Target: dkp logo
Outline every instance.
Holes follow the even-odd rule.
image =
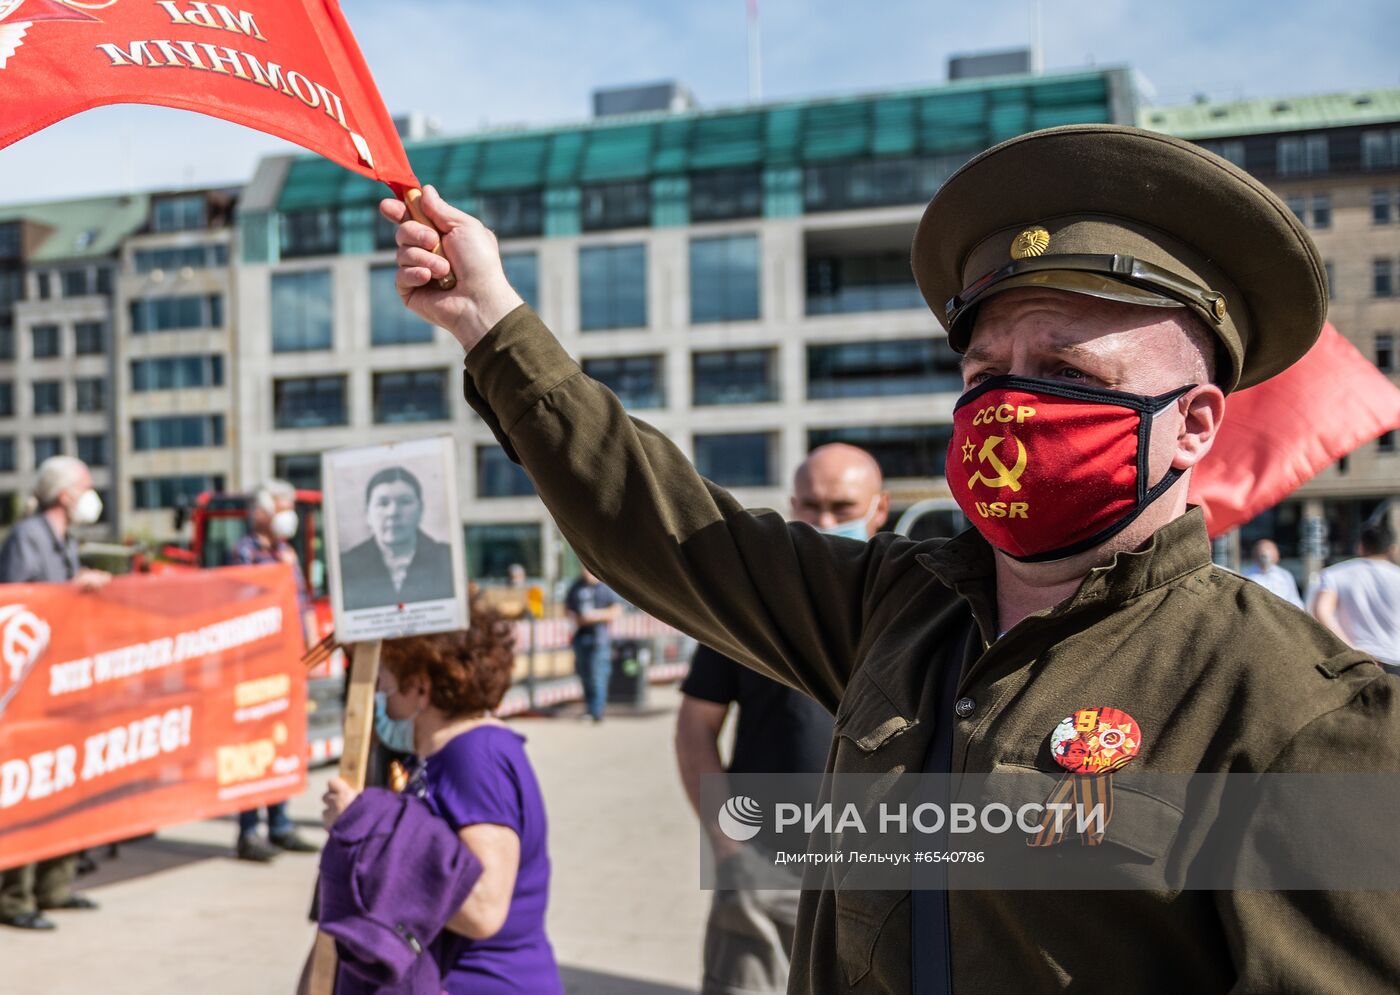
[[[0,710],[17,689],[18,683],[44,652],[48,645],[51,633],[50,626],[25,606],[21,604],[0,607],[0,665]]]

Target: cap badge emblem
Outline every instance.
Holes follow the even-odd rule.
[[[1052,240],[1050,234],[1044,227],[1035,226],[1024,230],[1017,235],[1010,248],[1010,255],[1012,259],[1016,260],[1043,255]]]

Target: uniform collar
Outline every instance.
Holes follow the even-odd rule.
[[[1091,569],[1074,595],[1057,605],[1048,615],[1057,617],[1094,606],[1113,607],[1211,563],[1211,546],[1201,508],[1191,505],[1185,514],[1160,527],[1140,550],[1119,552],[1110,563]],[[984,607],[995,605],[995,554],[985,539],[971,528],[928,553],[918,555],[918,562],[951,588],[969,599],[980,618]]]

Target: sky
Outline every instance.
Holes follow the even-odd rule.
[[[392,114],[418,110],[436,118],[448,135],[514,124],[554,124],[587,118],[593,88],[676,78],[689,87],[702,107],[734,106],[748,100],[746,0],[340,0]],[[1400,5],[1393,0],[1350,0],[1341,6],[1312,0],[1169,0],[1061,0],[1043,5],[1040,35],[1046,71],[1113,65],[1131,66],[1146,78],[1158,104],[1187,103],[1198,93],[1221,100],[1400,86],[1394,43],[1400,38]],[[760,0],[764,100],[877,91],[942,82],[949,55],[1025,46],[1033,37],[1033,0]],[[13,203],[151,188],[237,184],[249,179],[260,156],[300,151],[275,138],[199,115],[150,107],[114,107],[85,112],[0,151],[0,201]]]

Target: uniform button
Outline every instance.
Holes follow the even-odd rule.
[[[973,713],[976,707],[976,701],[970,697],[962,697],[955,704],[955,712],[961,718],[967,718]]]

